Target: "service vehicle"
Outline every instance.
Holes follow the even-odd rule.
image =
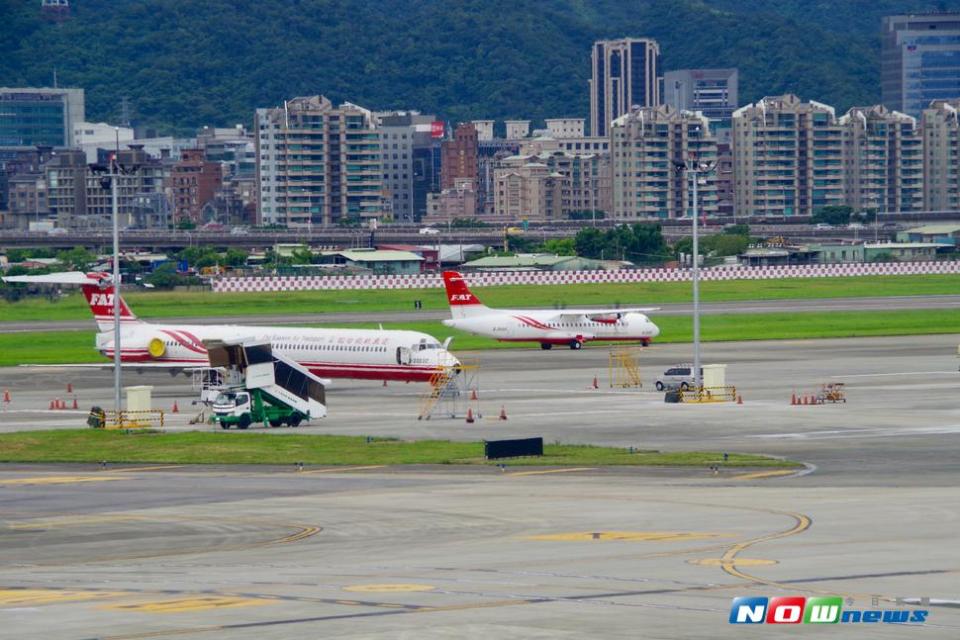
[[[690,363],[681,363],[669,368],[660,376],[656,380],[655,387],[658,391],[671,390],[680,390],[685,391],[694,386],[695,382],[693,371],[693,365]],[[701,380],[703,374],[701,367]]]

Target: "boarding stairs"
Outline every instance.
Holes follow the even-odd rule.
[[[308,418],[324,418],[327,414],[325,400],[325,385],[329,381],[319,378],[294,361],[275,352],[269,342],[257,341],[250,339],[231,340],[208,340],[203,342],[207,349],[212,367],[223,369],[224,385],[231,389],[259,390],[273,405],[290,407]]]

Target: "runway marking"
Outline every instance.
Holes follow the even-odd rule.
[[[586,471],[595,470],[595,468],[566,468],[564,469],[558,469],[534,471],[515,472],[506,474],[508,476],[514,477],[540,475],[562,473],[566,473]]]
[[[433,591],[436,587],[430,585],[401,583],[399,584],[377,584],[355,585],[343,587],[344,591],[352,592],[373,593],[423,592]]]
[[[946,371],[892,372],[859,374],[837,375],[829,376],[835,379],[843,378],[878,377],[901,376],[924,375],[955,374],[957,370],[948,370]]]
[[[45,477],[21,478],[14,479],[0,480],[0,485],[37,485],[60,484],[68,484],[94,482],[119,481],[122,478],[105,476],[47,476]]]
[[[544,534],[529,536],[523,539],[535,541],[556,541],[569,542],[592,541],[626,541],[635,542],[658,541],[671,542],[708,539],[718,537],[730,536],[730,534],[703,532],[637,532],[615,531],[598,531],[596,532],[576,532],[549,534]]]
[[[102,610],[154,613],[179,613],[201,611],[216,609],[235,608],[273,604],[278,600],[263,598],[249,598],[218,596],[203,596],[170,600],[105,605],[98,608]]]
[[[329,473],[349,472],[384,468],[388,465],[373,465],[369,466],[349,467],[323,469],[300,472],[300,475],[320,474]]]
[[[779,564],[777,560],[754,558],[737,558],[736,563],[739,566],[762,566]],[[689,564],[705,566],[722,566],[723,558],[704,558],[702,559],[693,559],[688,561]]]
[[[775,470],[773,471],[767,471],[747,473],[733,476],[729,479],[736,480],[748,480],[759,479],[792,475],[798,472],[795,470]]]
[[[44,589],[24,589],[14,588],[12,589],[0,589],[0,605],[39,605],[63,602],[72,602],[122,596],[127,592]]]
[[[928,435],[939,435],[960,433],[960,425],[945,425],[943,426],[919,427],[896,427],[860,428],[825,430],[802,432],[774,433],[766,434],[754,434],[746,436],[752,438],[782,438],[816,440],[866,438],[883,438]]]

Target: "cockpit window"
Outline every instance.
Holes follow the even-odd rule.
[[[429,343],[421,342],[418,346],[421,351],[423,350],[440,349],[441,345],[436,342]]]

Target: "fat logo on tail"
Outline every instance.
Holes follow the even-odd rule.
[[[101,331],[109,330],[112,326],[113,320],[113,310],[115,291],[113,284],[101,286],[90,284],[83,284],[81,289],[90,307],[98,326]],[[120,322],[139,322],[121,296],[119,303],[120,307]],[[104,281],[108,278],[107,274],[89,273],[89,277]]]
[[[452,317],[456,319],[461,319],[469,316],[478,315],[488,312],[488,307],[482,304],[479,300],[470,290],[464,278],[458,271],[446,271],[442,274]]]

